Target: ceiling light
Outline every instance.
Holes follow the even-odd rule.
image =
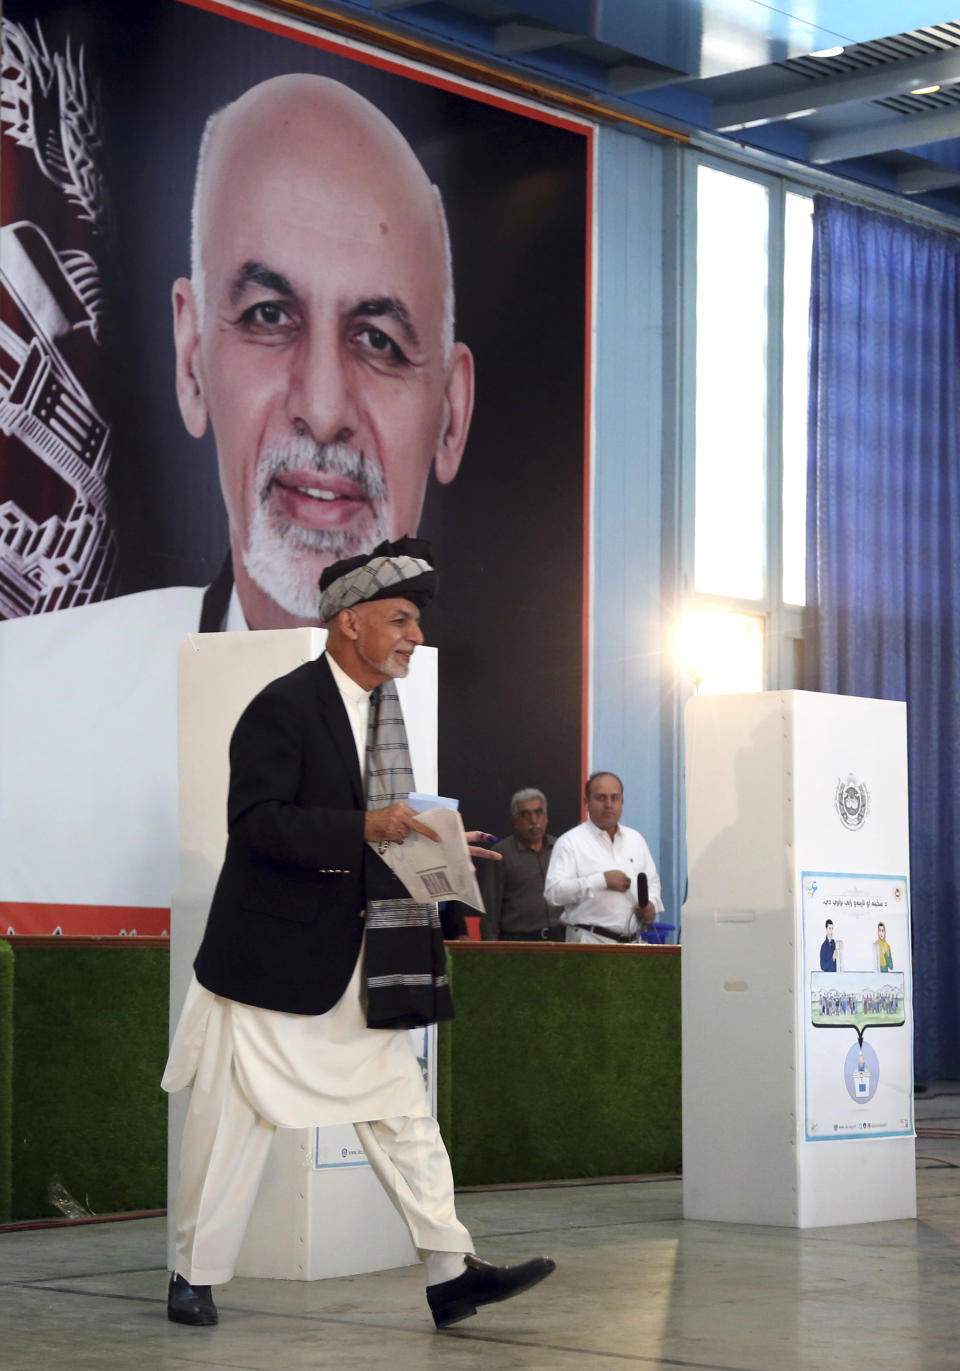
[[[909,95],[928,95],[938,92],[942,89],[940,84],[932,84],[932,85],[915,88],[909,91]]]
[[[827,58],[839,56],[845,51],[843,45],[826,48],[809,53],[809,56],[813,58]]]

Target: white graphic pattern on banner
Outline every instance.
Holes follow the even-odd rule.
[[[100,598],[108,588],[116,553],[109,524],[106,476],[111,454],[111,431],[67,358],[67,351],[95,371],[101,340],[103,302],[98,264],[88,252],[78,249],[58,251],[39,224],[21,218],[0,230],[0,285],[8,317],[0,325],[0,433],[14,437],[74,492],[68,512],[35,518],[14,499],[0,502],[0,618],[39,613]],[[44,177],[59,189],[78,217],[101,235],[104,216],[103,185],[96,158],[102,144],[97,97],[84,72],[83,48],[50,54],[38,23],[34,42],[22,26],[2,20],[3,73],[0,127],[17,145],[31,150]]]

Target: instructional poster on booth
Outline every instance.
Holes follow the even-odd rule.
[[[815,1142],[913,1135],[914,1131],[909,899],[906,878],[898,876],[804,872],[802,878],[806,1140]]]

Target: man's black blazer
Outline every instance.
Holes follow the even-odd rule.
[[[346,710],[324,655],[271,683],[250,702],[231,736],[227,850],[195,967],[199,982],[217,995],[268,1009],[304,1014],[324,1013],[340,998],[353,972],[362,940],[366,898],[404,898],[409,894],[363,841],[365,801],[356,749]]]

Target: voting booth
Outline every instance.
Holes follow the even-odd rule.
[[[226,847],[226,806],[229,775],[228,746],[235,723],[254,694],[271,681],[319,655],[326,637],[324,630],[306,629],[190,635],[178,651],[178,703],[180,879],[172,905],[170,1011],[171,1036],[178,1019]],[[278,1129],[237,1267],[240,1276],[312,1279],[386,1269],[418,1261],[407,1230],[370,1168],[352,1125],[307,1129]],[[419,789],[436,792],[437,653],[421,646],[412,660],[409,677],[397,682],[405,719],[414,773]],[[170,1096],[168,1170],[168,1244],[173,1267],[174,1217],[180,1143],[189,1091]],[[432,1026],[414,1034],[435,1110],[436,1027]]]
[[[805,1227],[908,1218],[916,1215],[906,711],[901,703],[791,691],[692,699],[685,710],[688,897],[683,912],[682,999],[682,1069],[684,1213],[687,1218]]]

